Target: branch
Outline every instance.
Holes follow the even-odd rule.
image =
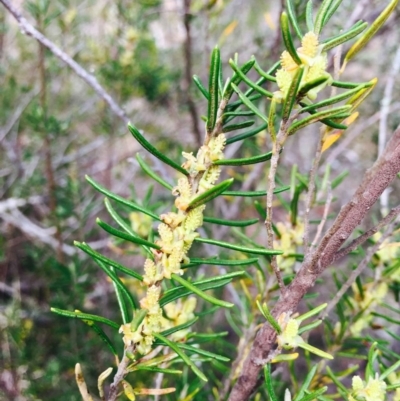
[[[397,216],[400,214],[400,206],[396,206],[398,207],[392,209],[388,215],[377,224],[377,225],[370,229],[360,236],[352,241],[349,245],[343,248],[336,253],[332,262],[334,262],[339,259],[343,257],[354,250],[372,236],[379,231],[393,220]]]
[[[349,203],[343,207],[330,230],[326,233],[316,251],[306,259],[297,275],[285,292],[281,295],[272,312],[273,317],[277,318],[283,313],[292,314],[297,308],[304,295],[314,286],[315,282],[320,275],[332,262],[336,254],[342,245],[360,223],[385,189],[390,185],[400,171],[400,126],[394,133],[384,152],[371,169],[367,171],[362,182]],[[276,331],[266,322],[258,332],[249,355],[244,363],[242,371],[229,397],[228,401],[242,401],[247,400],[256,386],[259,373],[263,365],[270,359],[272,352],[276,347]]]
[[[380,239],[370,248],[368,250],[365,257],[358,265],[356,269],[352,271],[351,275],[346,282],[342,285],[340,289],[335,296],[329,303],[325,310],[320,314],[320,319],[324,319],[328,316],[329,312],[333,309],[343,296],[346,292],[352,285],[367,266],[373,256],[379,249],[382,244],[393,232],[396,221],[392,221]],[[392,215],[390,220],[393,220],[396,216]],[[397,214],[399,214],[400,208]]]
[[[88,72],[52,42],[31,25],[14,6],[9,0],[0,0],[0,2],[10,13],[17,21],[20,27],[22,32],[34,38],[49,50],[57,57],[66,64],[91,87],[92,87],[97,94],[107,103],[113,113],[118,117],[126,124],[130,121],[129,120],[125,112],[104,89],[97,80],[96,77]]]

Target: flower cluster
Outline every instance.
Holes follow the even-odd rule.
[[[376,374],[375,378],[370,377],[367,383],[362,380],[359,376],[354,376],[352,380],[352,385],[353,391],[349,397],[349,401],[355,401],[359,400],[368,401],[384,401],[386,392],[386,383],[382,380],[380,380],[378,375]]]
[[[123,325],[120,330],[124,335],[124,341],[125,345],[136,344],[137,351],[144,355],[150,352],[154,338],[153,333],[157,333],[171,326],[171,321],[176,325],[181,324],[193,318],[193,311],[196,305],[195,300],[188,299],[185,303],[170,304],[166,306],[165,311],[166,315],[170,320],[165,319],[162,315],[162,310],[159,304],[159,300],[161,296],[161,282],[165,279],[171,279],[172,274],[183,275],[181,264],[189,262],[188,253],[195,238],[199,235],[196,231],[203,223],[203,212],[206,205],[190,208],[190,202],[199,195],[214,186],[219,177],[220,168],[212,163],[223,158],[223,151],[226,139],[223,133],[210,139],[209,143],[200,148],[196,157],[191,153],[182,153],[187,160],[182,166],[189,171],[190,176],[179,178],[177,185],[173,188],[172,193],[176,197],[175,204],[178,212],[168,212],[160,216],[162,222],[158,227],[159,239],[155,242],[161,249],[153,251],[153,258],[147,258],[144,264],[144,272],[143,283],[148,287],[145,297],[140,301],[141,308],[146,310],[147,314],[139,326],[133,332],[130,324]],[[187,330],[175,333],[176,338],[182,338],[186,336]],[[199,173],[202,177],[197,180]]]
[[[327,54],[322,51],[323,46],[319,45],[318,36],[313,32],[309,32],[302,38],[302,46],[296,50],[301,61],[301,65],[305,68],[301,83],[300,88],[305,84],[321,77],[331,77],[326,71],[327,65]],[[274,97],[279,101],[284,98],[285,98],[289,89],[293,79],[300,66],[292,58],[288,51],[284,51],[281,56],[281,67],[276,74],[277,84],[280,90],[274,93]],[[330,80],[327,81],[311,90],[307,93],[307,97],[313,100],[317,97],[318,92],[324,88]]]

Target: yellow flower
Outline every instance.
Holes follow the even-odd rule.
[[[352,385],[353,391],[351,395],[358,399],[361,397],[366,401],[384,401],[385,399],[386,389],[387,385],[382,379],[381,381],[376,373],[375,379],[370,377],[367,384],[358,376],[354,376],[352,380]]]

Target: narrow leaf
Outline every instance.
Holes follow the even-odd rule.
[[[294,8],[292,2],[292,0],[287,0],[286,2],[286,6],[289,18],[290,21],[299,39],[301,40],[303,36],[299,27],[296,16]]]
[[[213,129],[215,125],[217,116],[219,97],[219,80],[221,64],[220,57],[220,51],[218,47],[215,47],[212,53],[211,58],[209,77],[209,96],[208,107],[207,122],[206,127],[209,134]]]
[[[96,315],[79,312],[74,312],[60,309],[51,307],[50,310],[55,313],[66,317],[82,319],[94,321],[98,322],[103,323],[117,330],[119,329],[120,325],[106,318],[99,316]]]
[[[333,2],[326,13],[323,22],[324,27],[329,21],[336,11],[342,2],[342,0],[334,0]]]
[[[341,123],[338,123],[330,119],[324,118],[319,121],[329,127],[336,129],[342,130],[346,130],[347,128],[347,126]],[[318,111],[314,109],[311,109],[307,111],[312,115],[314,115],[319,112]],[[299,102],[300,105],[306,107],[309,105],[303,102]]]
[[[297,322],[301,322],[317,314],[327,307],[327,303],[324,303],[301,315],[296,318]]]
[[[255,59],[251,58],[250,60],[241,66],[239,70],[241,74],[240,77],[237,72],[235,72],[230,80],[227,85],[227,89],[225,91],[223,96],[225,100],[229,100],[231,97],[234,91],[232,84],[236,85],[237,86],[241,81],[242,83],[242,77],[246,75],[253,67],[255,63]]]
[[[231,85],[234,90],[238,95],[240,99],[246,107],[247,107],[252,111],[265,122],[268,123],[268,120],[266,116],[251,102],[250,98],[246,97],[235,84],[232,83]]]
[[[232,137],[227,139],[226,141],[226,145],[228,145],[238,141],[250,138],[265,130],[268,126],[268,125],[269,124],[265,123],[251,130]]]
[[[195,347],[185,344],[179,343],[178,345],[181,349],[189,351],[189,352],[204,356],[210,357],[210,358],[218,360],[222,362],[228,362],[231,360],[230,359],[221,355],[211,352]]]
[[[332,118],[339,114],[344,112],[348,112],[351,108],[351,106],[340,106],[335,108],[321,111],[311,115],[299,121],[292,124],[289,128],[289,135],[292,135],[299,130],[311,124],[327,118]]]
[[[324,107],[337,103],[350,97],[362,90],[363,90],[367,87],[365,86],[360,86],[340,94],[319,102],[302,108],[300,112],[306,112],[304,111],[314,110],[318,108]]]
[[[368,82],[362,83],[346,82],[335,80],[332,81],[332,86],[345,89],[351,89],[364,85],[368,84]]]
[[[169,190],[172,190],[172,185],[163,180],[160,176],[160,174],[158,174],[151,169],[145,162],[142,158],[139,153],[137,153],[136,158],[137,159],[139,164],[143,171],[157,182]]]
[[[358,35],[367,28],[368,24],[369,23],[365,22],[364,23],[337,36],[329,40],[324,42],[323,51],[325,52],[335,47],[352,39]]]
[[[191,326],[196,323],[199,318],[198,317],[194,317],[196,318],[189,320],[189,321],[182,324],[178,325],[166,330],[162,331],[160,334],[166,337],[172,334],[181,330],[183,330]]]
[[[242,80],[249,86],[256,91],[265,96],[269,98],[273,98],[273,94],[255,83],[248,78],[235,63],[232,59],[231,59],[230,58],[229,63],[232,68],[241,79]]]
[[[82,321],[90,327],[91,327],[94,332],[100,337],[102,341],[106,344],[113,354],[113,355],[117,355],[117,352],[111,341],[107,335],[100,326],[97,325],[94,321],[82,319]]]
[[[316,16],[314,27],[314,32],[318,35],[319,35],[324,25],[324,21],[332,2],[332,0],[323,0],[323,1],[320,7]]]
[[[288,16],[285,11],[281,15],[281,20],[280,18],[281,26],[281,31],[284,44],[287,50],[296,64],[300,65],[303,63],[302,62],[296,51],[290,31],[289,20]]]
[[[238,259],[239,260],[223,259],[207,259],[195,258],[191,258],[190,261],[189,265],[194,264],[198,265],[202,264],[209,265],[232,266],[236,266],[249,265],[257,262],[259,258]],[[181,265],[181,268],[190,267],[187,265]]]
[[[176,170],[187,176],[189,173],[177,163],[169,158],[159,151],[149,142],[145,138],[139,131],[135,126],[129,123],[128,128],[131,133],[135,138],[142,146],[145,149],[156,157],[164,163],[170,166]]]
[[[234,180],[233,178],[230,178],[218,184],[206,191],[202,193],[190,202],[189,205],[188,210],[196,208],[210,201],[218,196],[231,186]]]
[[[265,196],[267,193],[267,191],[226,191],[222,194],[225,196],[235,196],[252,197],[256,197]],[[274,190],[273,194],[277,194],[283,192],[284,192],[290,189],[290,186],[283,186],[285,187],[280,187]]]
[[[267,391],[270,401],[278,401],[278,399],[275,393],[272,378],[271,371],[271,367],[270,363],[268,363],[264,365],[264,374],[266,387]]]
[[[325,84],[326,83],[331,79],[329,75],[325,75],[317,78],[316,79],[306,83],[300,88],[298,95],[299,98],[304,97],[309,91],[318,87]]]
[[[222,130],[223,133],[231,132],[232,131],[247,128],[255,124],[255,120],[248,120],[246,121],[234,124],[229,125],[225,125]]]
[[[260,85],[266,81],[276,82],[277,81],[275,76],[271,75],[274,72],[278,69],[280,65],[280,61],[276,63],[274,67],[273,67],[275,71],[271,72],[271,70],[267,72],[266,72],[263,70],[262,69],[256,61],[254,68],[262,78],[264,78],[263,82],[257,81],[258,86],[259,85]],[[247,92],[246,95],[247,96],[248,96]]]
[[[209,94],[207,90],[203,85],[200,80],[200,79],[197,75],[193,75],[193,80],[197,87],[206,99],[209,100]]]
[[[143,281],[143,277],[138,273],[118,263],[113,260],[106,257],[92,249],[90,246],[85,243],[81,243],[76,241],[75,240],[74,245],[92,257],[92,258],[97,259],[119,270],[124,273],[137,279],[141,281]]]
[[[269,323],[273,329],[278,333],[276,334],[281,334],[282,330],[279,324],[270,312],[266,303],[262,303],[264,304],[262,306],[258,300],[256,302],[258,308],[264,317]]]
[[[223,116],[224,118],[229,117],[237,117],[248,116],[252,116],[255,114],[251,111],[234,111],[232,112],[227,112],[223,114]]]
[[[196,242],[200,242],[218,246],[225,248],[231,249],[246,253],[265,255],[279,255],[283,254],[283,251],[271,249],[261,248],[250,248],[237,245],[221,241],[214,240],[206,238],[202,238],[198,237],[194,239]]]
[[[137,365],[136,367],[129,370],[132,371],[147,371],[155,373],[172,374],[182,374],[182,372],[181,370],[173,369],[161,368],[157,367],[153,367]]]
[[[235,159],[222,159],[218,160],[213,163],[215,165],[239,166],[245,165],[249,165],[264,162],[270,160],[272,156],[272,152],[269,152],[264,154],[247,158]]]
[[[268,131],[270,135],[272,143],[273,141],[273,144],[276,140],[275,118],[276,116],[276,100],[274,97],[271,102],[269,111],[268,120]]]
[[[180,283],[181,285],[197,295],[208,302],[215,305],[223,307],[229,308],[234,306],[234,304],[221,300],[207,294],[186,280],[179,276],[175,274],[171,274],[171,278]]]
[[[128,241],[139,245],[143,245],[159,250],[162,248],[160,246],[148,241],[143,239],[140,237],[133,236],[129,234],[116,229],[103,221],[97,217],[96,222],[96,223],[107,232],[112,235],[117,237]]]
[[[113,279],[113,284],[116,295],[117,300],[121,313],[123,324],[127,324],[130,319],[130,315],[127,308],[125,300],[123,296],[123,292]],[[110,267],[110,271],[116,276],[115,269],[112,267]]]
[[[291,112],[296,101],[301,81],[303,76],[304,70],[304,66],[300,66],[297,70],[295,75],[292,81],[285,99],[282,112],[282,120],[286,122],[289,117]]]
[[[160,340],[165,344],[171,348],[192,370],[200,379],[207,382],[208,381],[206,377],[197,367],[190,359],[186,354],[179,349],[178,345],[172,342],[160,334],[156,333],[153,333],[154,337]]]
[[[259,219],[253,219],[237,221],[233,220],[226,220],[217,218],[213,218],[204,216],[203,219],[204,222],[216,224],[221,225],[237,227],[244,227],[249,226],[255,224],[259,222]]]
[[[154,213],[151,211],[121,197],[111,192],[99,184],[94,180],[88,176],[86,174],[85,178],[96,190],[110,198],[132,209],[143,213],[151,217],[156,220],[161,221],[159,217]]]
[[[98,259],[95,259],[95,261],[105,273],[112,281],[124,295],[128,301],[132,309],[134,310],[138,308],[138,306],[132,295],[119,278],[108,266]],[[128,313],[125,309],[123,312],[124,314],[128,314]]]
[[[376,33],[381,27],[389,17],[398,4],[399,0],[392,0],[386,8],[382,12],[378,17],[371,25],[362,36],[349,50],[345,57],[342,69],[343,71],[346,66],[347,62],[353,58],[370,40]]]
[[[317,370],[317,365],[314,365],[308,373],[297,395],[294,399],[293,401],[298,401],[304,396],[305,392],[308,388],[310,386],[311,382],[315,375]]]
[[[306,9],[306,24],[309,32],[313,32],[314,30],[313,11],[313,2],[314,1],[310,0],[307,2]]]

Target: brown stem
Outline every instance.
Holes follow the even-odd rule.
[[[49,198],[49,204],[51,216],[51,219],[54,223],[56,227],[56,231],[55,236],[58,244],[57,249],[57,259],[59,263],[63,263],[64,259],[63,250],[63,245],[61,229],[59,220],[56,215],[57,204],[56,191],[56,185],[52,163],[51,144],[49,134],[47,131],[47,101],[46,94],[47,96],[46,79],[45,54],[45,47],[39,42],[39,62],[40,86],[40,101],[43,113],[44,131],[45,166],[47,181],[47,186]],[[41,20],[39,20],[37,25],[41,26],[43,25]]]
[[[297,275],[285,292],[281,295],[272,312],[273,317],[277,318],[283,313],[294,313],[303,297],[314,285],[317,278],[333,261],[336,254],[342,245],[367,214],[369,210],[379,198],[382,193],[392,182],[400,171],[400,126],[394,133],[385,150],[381,156],[370,170],[366,172],[365,177],[349,203],[342,208],[332,227],[324,237],[315,252],[306,259]],[[243,366],[242,372],[230,394],[229,401],[243,401],[247,400],[256,386],[260,369],[269,359],[276,345],[276,331],[266,322],[258,332],[249,355]]]
[[[184,0],[184,24],[186,35],[184,45],[184,59],[185,63],[184,74],[185,77],[184,82],[184,87],[185,97],[189,110],[192,121],[193,132],[196,139],[197,144],[200,146],[202,142],[202,135],[199,128],[198,121],[198,114],[196,106],[190,93],[190,89],[192,80],[192,49],[191,26],[191,20],[192,16],[190,13],[191,0]]]

